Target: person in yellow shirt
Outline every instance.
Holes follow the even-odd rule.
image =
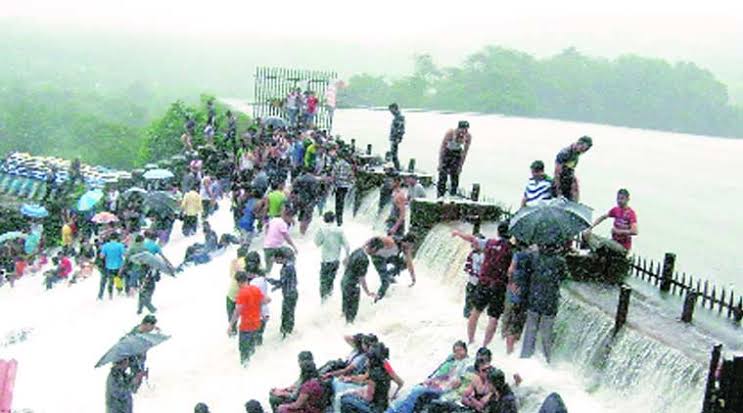
[[[73,235],[73,230],[71,225],[69,221],[66,221],[61,229],[61,243],[64,255],[68,256],[72,253]]]
[[[198,222],[198,218],[203,212],[202,198],[198,192],[192,189],[187,193],[185,194],[181,203],[181,207],[184,215],[183,218],[183,229],[182,229],[184,236],[189,236],[196,233]]]
[[[230,282],[226,298],[226,307],[228,316],[228,320],[231,320],[236,304],[236,297],[239,290],[239,285],[235,277],[238,272],[245,271],[246,265],[245,258],[248,252],[248,247],[240,246],[237,251],[237,257],[231,262],[229,274],[230,278]],[[236,323],[233,323],[232,330],[236,332]]]

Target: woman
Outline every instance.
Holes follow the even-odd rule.
[[[405,398],[394,403],[387,411],[387,413],[412,413],[431,401],[440,397],[444,392],[453,390],[461,385],[461,378],[467,366],[467,345],[462,341],[457,341],[453,346],[452,353],[422,384],[415,386]]]
[[[327,363],[320,369],[323,379],[329,379],[335,377],[340,377],[355,374],[360,374],[365,370],[368,359],[364,350],[363,341],[365,336],[361,333],[351,336],[345,336],[344,340],[351,346],[353,350],[345,360],[334,360]]]
[[[365,388],[357,392],[343,396],[341,400],[341,413],[375,413],[384,412],[388,406],[388,395],[392,379],[384,367],[385,361],[385,355],[389,353],[385,346],[381,343],[374,344],[369,353],[369,370],[367,384]]]
[[[356,391],[362,389],[368,378],[369,356],[372,346],[378,343],[378,339],[375,335],[371,334],[362,337],[360,346],[361,350],[361,354],[357,359],[356,368],[351,369],[347,369],[347,372],[342,374],[339,371],[332,380],[332,385],[334,397],[333,402],[333,409],[334,413],[341,413],[341,402],[342,396],[352,391]]]
[[[278,406],[277,413],[322,413],[326,405],[325,389],[319,379],[319,375],[314,362],[311,358],[305,358],[300,360],[299,364],[300,368],[300,383],[298,394],[295,400],[289,403],[285,403]]]

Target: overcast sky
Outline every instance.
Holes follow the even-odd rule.
[[[355,43],[365,46],[409,48],[411,52],[430,51],[443,63],[453,63],[485,43],[493,43],[518,48],[541,55],[552,54],[572,44],[589,53],[610,56],[632,52],[674,59],[696,59],[708,64],[743,63],[743,0],[538,0],[486,1],[460,0],[443,2],[404,0],[359,1],[355,0],[280,0],[276,1],[236,0],[1,0],[0,16],[37,19],[45,24],[70,24],[131,31],[203,34],[228,34],[240,36],[272,36],[332,39],[344,43]]]

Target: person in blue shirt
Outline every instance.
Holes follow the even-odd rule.
[[[126,248],[124,244],[119,241],[119,234],[113,233],[110,238],[110,241],[106,242],[101,248],[100,255],[104,260],[104,267],[101,273],[101,279],[98,297],[99,301],[103,299],[103,295],[107,285],[109,299],[113,299],[113,290],[114,278],[118,273],[123,264]]]

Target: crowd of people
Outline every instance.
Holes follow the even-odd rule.
[[[336,275],[343,267],[340,285],[342,313],[347,323],[355,322],[362,292],[375,302],[382,300],[404,270],[410,277],[410,288],[417,283],[412,251],[417,240],[404,226],[410,200],[426,195],[414,177],[401,178],[397,153],[405,131],[405,120],[396,104],[389,105],[393,118],[390,134],[392,160],[380,198],[380,208],[391,205],[385,231],[352,249],[343,230],[344,205],[358,173],[354,149],[337,137],[312,127],[311,95],[294,91],[286,101],[289,128],[275,128],[258,120],[240,136],[232,113],[227,113],[228,127],[219,138],[214,103],[209,101],[204,140],[210,151],[205,156],[194,150],[196,121],[189,116],[184,126],[183,152],[190,159],[180,181],[166,179],[148,182],[147,189],[109,189],[104,200],[92,211],[64,211],[60,248],[52,259],[53,267],[43,278],[47,289],[66,280],[70,286],[90,276],[96,267],[101,275],[97,299],[138,294],[137,313],[149,312],[142,325],[154,326],[153,294],[163,272],[174,276],[188,265],[202,265],[234,243],[238,245],[236,257],[231,261],[226,299],[227,335],[236,336],[241,363],[246,365],[262,343],[269,317],[270,290],[280,290],[282,303],[279,332],[286,340],[294,331],[299,279],[294,261],[300,252],[289,231],[295,224],[304,236],[316,215],[323,217],[313,241],[321,251],[320,296],[323,302],[333,295]],[[294,385],[270,391],[273,412],[320,412],[330,409],[344,413],[389,412],[393,413],[471,411],[483,413],[517,412],[516,401],[502,371],[492,366],[489,348],[503,316],[501,331],[509,354],[524,332],[521,357],[531,357],[540,334],[545,358],[550,361],[554,317],[558,311],[560,282],[567,276],[563,245],[526,245],[510,238],[506,221],[492,238],[455,231],[451,234],[473,245],[465,267],[467,278],[464,315],[467,319],[467,342],[455,342],[452,355],[426,380],[389,405],[391,381],[397,385],[391,399],[395,399],[404,382],[389,365],[389,349],[373,335],[346,337],[353,350],[351,356],[316,367],[311,351],[299,354],[300,377]],[[560,195],[577,202],[580,192],[575,170],[579,157],[593,146],[591,138],[583,137],[557,155],[554,181],[545,175],[542,160],[531,164],[532,176],[524,192],[523,207]],[[458,179],[472,142],[468,121],[461,121],[445,134],[439,153],[438,197],[445,195],[448,181],[450,194],[457,194]],[[22,242],[4,244],[0,261],[9,281],[40,270],[47,252],[36,221]],[[132,395],[146,370],[143,359],[116,362],[108,379],[107,412],[132,412]],[[628,207],[629,191],[619,190],[618,206],[596,221],[595,226],[608,217],[615,218],[614,238],[628,248],[637,230],[635,213]],[[193,237],[201,227],[205,242],[191,244],[179,266],[171,264],[162,252],[177,220],[181,220],[183,237]],[[227,195],[236,231],[218,236],[208,221]],[[468,347],[474,345],[478,322],[484,310],[489,318],[482,345],[473,359],[468,358]],[[378,291],[371,291],[366,281],[370,260],[380,278]],[[90,218],[104,210],[114,217],[104,224],[94,224]],[[263,411],[254,399],[245,405],[247,412]],[[335,204],[333,210],[324,210],[332,192]],[[208,406],[199,403],[194,411],[208,412]],[[276,278],[273,271],[274,264],[281,267]]]

